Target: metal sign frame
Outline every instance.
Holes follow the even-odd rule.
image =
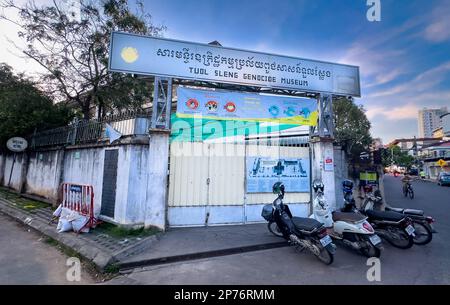
[[[313,93],[322,93],[346,96],[360,96],[360,82],[359,67],[350,65],[294,57],[254,51],[245,50],[234,48],[227,48],[219,46],[164,38],[147,36],[121,32],[112,32],[110,42],[110,53],[108,67],[109,71],[172,78],[210,82],[215,82],[246,86],[252,86],[266,88],[272,88],[284,90],[290,90],[305,91]],[[327,69],[328,86],[323,83],[319,85],[330,88],[328,90],[317,88],[310,88],[299,85],[281,85],[277,82],[273,83],[269,82],[259,81],[252,82],[250,79],[248,82],[241,81],[242,76],[236,79],[217,76],[194,75],[190,75],[185,71],[178,73],[158,71],[151,71],[147,68],[140,68],[137,64],[143,65],[143,62],[139,62],[139,50],[136,44],[141,48],[148,47],[142,42],[133,44],[133,42],[121,42],[116,45],[114,39],[115,35],[121,35],[129,37],[136,37],[139,39],[157,40],[151,47],[152,51],[159,49],[158,43],[179,44],[179,47],[186,46],[192,48],[203,48],[202,52],[216,51],[218,55],[222,60],[222,54],[231,53],[227,56],[248,56],[259,56],[259,59],[265,58],[266,62],[255,59],[254,63],[249,66],[243,64],[240,69],[234,69],[233,72],[248,71],[254,72],[255,69],[270,70],[264,76],[280,77],[282,75],[288,78],[303,77],[308,81],[317,81],[313,76],[317,78],[318,74],[322,68]],[[350,73],[354,81],[353,89],[346,90],[341,88],[341,92],[334,88],[339,88],[339,78],[345,77],[349,78]],[[203,60],[195,60],[192,53],[192,57],[185,60],[192,60],[192,62],[184,63],[184,67],[180,68],[183,63],[171,63],[174,67],[171,69],[184,69],[188,63],[193,67]],[[159,62],[173,56],[160,55],[161,57],[159,61],[154,60],[147,64],[159,65]],[[129,61],[125,61],[122,52],[126,49],[131,52],[131,57]],[[231,57],[223,57],[224,59],[233,60],[234,63],[244,61]],[[272,64],[277,66],[273,70]],[[122,56],[122,60],[116,59]],[[293,75],[287,73],[298,73]],[[170,51],[168,48],[163,51]],[[256,63],[260,64],[256,68]],[[324,81],[319,76],[319,80]],[[225,64],[221,61],[220,65]],[[171,54],[176,51],[172,50]],[[298,62],[296,65],[293,61]],[[120,47],[120,51],[116,50]],[[298,65],[302,65],[301,69]],[[288,67],[291,71],[287,71]],[[155,57],[159,55],[154,54]],[[264,67],[260,66],[262,63]]]

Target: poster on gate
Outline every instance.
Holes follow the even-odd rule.
[[[281,158],[259,157],[246,157],[246,189],[247,193],[272,193],[272,185],[279,181],[283,182],[286,192],[310,192],[309,181],[309,175],[310,171],[309,164],[309,159],[305,158]]]

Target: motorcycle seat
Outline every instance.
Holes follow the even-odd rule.
[[[391,207],[386,207],[386,211],[398,212],[399,213],[415,215],[420,216],[424,215],[424,213],[422,210],[410,209],[397,208]]]
[[[405,209],[401,208],[390,207],[386,206],[385,210],[387,211],[391,211],[401,213],[403,213]]]
[[[298,230],[307,231],[309,232],[322,226],[322,223],[321,223],[315,219],[310,218],[294,217],[293,216],[292,221],[294,225]]]
[[[337,212],[333,212],[332,215],[333,221],[339,221],[350,222],[354,223],[359,222],[367,218],[363,215],[356,213]]]
[[[397,222],[406,217],[402,214],[397,212],[389,211],[381,211],[369,210],[365,212],[367,213],[366,214],[370,219],[379,220],[393,221]]]
[[[420,216],[424,215],[424,211],[420,210],[412,209],[406,209],[402,212],[405,214],[417,215]]]

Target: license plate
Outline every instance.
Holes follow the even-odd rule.
[[[332,242],[332,240],[330,236],[328,235],[326,236],[321,239],[320,240],[321,243],[323,247],[325,247]]]
[[[407,225],[409,226],[405,228],[407,229],[405,229],[408,234],[411,235],[415,232],[415,230],[413,226],[411,225]]]
[[[375,234],[369,237],[369,238],[371,242],[373,245],[377,245],[377,244],[381,243],[381,238],[377,235]]]

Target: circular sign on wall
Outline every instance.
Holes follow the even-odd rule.
[[[28,145],[27,141],[23,138],[19,137],[13,137],[8,140],[6,144],[9,150],[13,151],[14,152],[21,152],[25,150],[28,146]]]

